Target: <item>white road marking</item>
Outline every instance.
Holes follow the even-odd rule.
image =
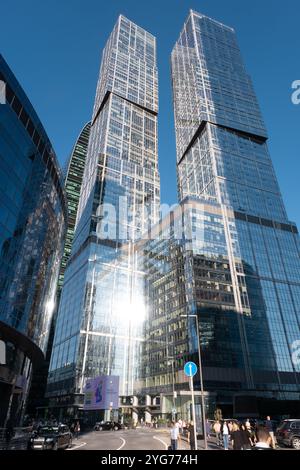
[[[168,450],[168,445],[163,441],[159,438],[155,436],[153,436],[153,439],[155,439],[159,441],[164,445],[166,450]]]
[[[72,448],[68,448],[65,450],[73,451],[71,450],[75,450],[88,444],[85,442],[82,443]]]
[[[115,450],[121,450],[125,445],[126,444],[126,440],[121,437],[118,438],[121,439],[123,441],[122,445],[118,448]]]

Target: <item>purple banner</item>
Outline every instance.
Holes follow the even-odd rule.
[[[119,376],[100,376],[93,379],[88,380],[85,387],[84,392],[84,410],[95,410],[100,409],[104,410],[113,409],[119,409]]]

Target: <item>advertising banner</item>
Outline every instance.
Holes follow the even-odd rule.
[[[84,392],[84,410],[100,410],[117,409],[119,406],[119,376],[100,376],[93,379],[88,380],[85,387]]]

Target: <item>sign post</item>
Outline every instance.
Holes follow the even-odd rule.
[[[192,362],[187,362],[184,367],[184,371],[185,375],[189,377],[191,394],[192,396],[192,417],[194,425],[193,424],[194,436],[195,446],[195,450],[197,450],[197,440],[196,423],[195,402],[194,395],[193,378],[196,374],[197,372],[197,368],[196,364]]]

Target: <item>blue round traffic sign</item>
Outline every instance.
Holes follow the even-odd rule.
[[[196,375],[198,368],[197,370],[197,365],[193,362],[189,362],[185,364],[184,368],[184,372],[188,377],[192,377]]]

